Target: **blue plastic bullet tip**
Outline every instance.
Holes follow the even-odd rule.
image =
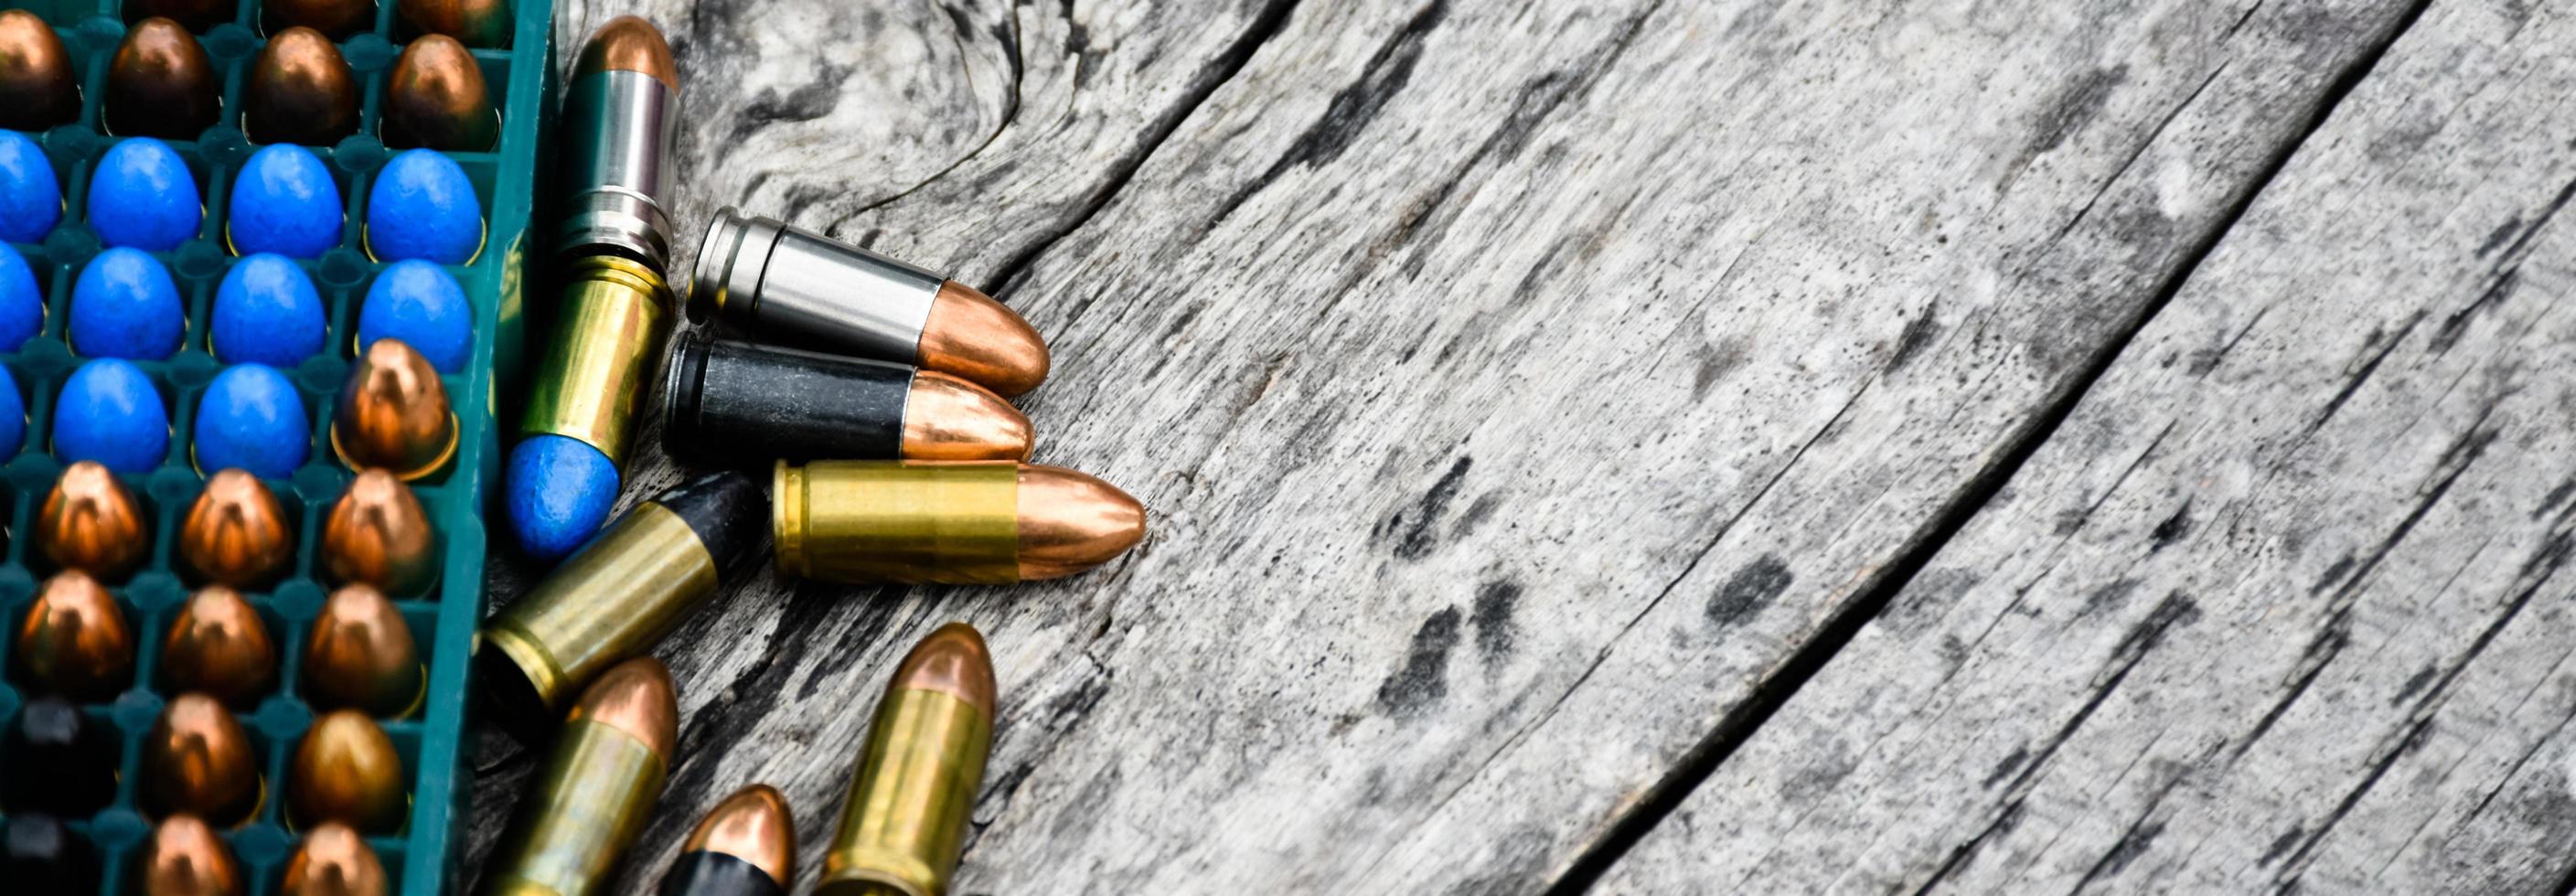
[[[343,201],[326,165],[308,149],[292,144],[271,144],[252,155],[235,180],[227,229],[235,251],[244,254],[270,252],[297,258],[313,258],[338,245],[342,236]]]
[[[368,290],[360,310],[357,331],[360,350],[381,338],[398,338],[421,353],[440,373],[462,373],[470,360],[473,345],[472,312],[461,286],[443,267],[431,262],[415,259],[395,263],[379,273]]]
[[[415,149],[398,154],[382,168],[368,194],[367,239],[370,253],[381,262],[421,258],[444,264],[464,264],[475,256],[483,238],[480,200],[470,179],[455,161],[435,150]]]
[[[615,465],[594,446],[566,436],[545,434],[528,437],[513,449],[507,470],[508,514],[523,554],[549,564],[571,554],[603,526],[620,488],[620,475]]]
[[[86,202],[91,225],[104,245],[127,246],[153,251],[170,251],[197,235],[202,215],[202,200],[190,170],[175,150],[155,138],[139,137],[119,141],[102,156]]]
[[[0,130],[0,243],[40,243],[60,220],[64,195],[52,166],[42,149],[27,135],[14,131]]]
[[[69,333],[74,350],[82,356],[154,360],[167,358],[178,350],[185,326],[184,308],[175,282],[162,263],[139,249],[121,247],[109,249],[92,258],[76,277],[69,315]]]
[[[255,363],[290,369],[321,351],[327,340],[327,324],[322,300],[310,278],[295,262],[281,255],[263,253],[248,256],[235,263],[219,284],[214,301],[210,331],[211,348],[218,359],[228,364]]]
[[[0,243],[0,351],[14,352],[41,330],[44,313],[44,297],[32,268],[14,248]]]
[[[60,393],[52,437],[53,449],[66,463],[92,459],[120,473],[143,473],[158,467],[166,456],[169,437],[169,417],[161,395],[139,367],[123,359],[101,358],[86,362],[65,381]]]
[[[195,462],[205,472],[237,467],[263,479],[290,478],[309,456],[311,425],[293,383],[278,370],[261,364],[241,364],[227,368],[215,377],[203,395],[193,429]]]

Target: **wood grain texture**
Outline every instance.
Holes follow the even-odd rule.
[[[1607,892],[2565,892],[2576,876],[2576,669],[2576,580],[2562,574],[2576,549],[2576,240],[2564,210],[2576,190],[2575,90],[2576,9],[2564,3],[2434,3],[2033,458],[1891,605],[1607,878]]]
[[[852,7],[816,2],[645,4],[672,31],[691,94],[679,214],[693,228],[719,204],[744,204],[959,273],[1026,312],[1056,347],[1056,377],[1029,398],[1041,456],[1126,485],[1151,507],[1154,531],[1135,555],[1082,579],[1019,589],[840,589],[758,579],[682,630],[663,651],[683,686],[683,754],[661,814],[628,864],[630,884],[656,878],[697,813],[743,782],[772,782],[794,803],[810,882],[877,689],[906,643],[948,617],[975,621],[993,641],[1006,704],[961,892],[1537,891],[1562,874],[1649,794],[1691,783],[1681,769],[1842,612],[1985,492],[1999,468],[2166,296],[2412,8],[2400,2],[2123,2],[2038,10],[1971,3],[1302,4]],[[483,751],[471,848],[487,847],[529,766],[497,743]],[[681,475],[655,458],[630,475],[629,502]],[[609,11],[579,3],[564,10],[566,46]]]

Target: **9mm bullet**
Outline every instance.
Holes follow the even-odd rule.
[[[16,678],[34,685],[37,692],[56,694],[77,702],[110,701],[132,683],[136,659],[136,638],[116,600],[93,577],[76,570],[66,570],[47,579],[19,624],[11,656]]]
[[[150,551],[145,515],[139,503],[107,467],[95,461],[79,461],[66,468],[40,506],[33,525],[35,544],[44,559],[58,569],[79,570],[108,581],[122,580],[140,566]]]
[[[242,131],[254,142],[329,146],[356,131],[360,113],[359,85],[356,76],[333,42],[315,29],[294,26],[272,35],[253,63],[243,93]]]
[[[149,896],[180,894],[187,896],[236,896],[248,892],[240,862],[207,821],[189,814],[175,814],[158,822],[144,846],[140,866],[141,879],[140,892]]]
[[[498,140],[499,120],[480,66],[463,43],[450,36],[431,34],[409,43],[397,58],[385,97],[381,136],[387,146],[398,149],[421,147],[453,152],[478,152],[491,149]]]
[[[42,131],[77,120],[81,106],[75,72],[65,45],[50,25],[32,12],[13,9],[0,12],[0,128],[27,131]]]
[[[1006,462],[818,461],[800,467],[780,462],[773,469],[773,524],[777,563],[782,572],[812,579],[850,583],[1000,584],[1073,575],[1104,563],[1140,542],[1145,526],[1144,507],[1124,492],[1089,475],[1062,468]]]
[[[223,469],[208,478],[203,492],[190,504],[179,533],[179,554],[186,569],[201,580],[236,588],[259,589],[279,578],[294,559],[296,545],[282,504],[254,475],[239,469]]]
[[[659,889],[660,896],[785,896],[794,873],[795,832],[788,806],[782,794],[767,785],[753,784],[738,790],[710,810],[691,833]]]
[[[604,673],[582,695],[557,733],[548,763],[537,774],[512,823],[490,855],[479,892],[491,896],[586,896],[604,890],[620,858],[641,832],[665,784],[676,743],[676,696],[668,672],[659,661],[645,657],[623,662]]]
[[[111,60],[103,106],[104,121],[109,132],[118,136],[146,136],[176,139],[194,139],[198,133],[216,123],[220,110],[220,84],[209,55],[185,27],[169,18],[150,17],[133,24]]]
[[[1020,460],[1029,454],[1033,438],[1028,419],[1001,397],[958,377],[887,362],[849,358],[728,340],[686,340],[674,348],[665,376],[664,447],[676,456],[749,468],[780,459]]]
[[[944,896],[957,865],[973,803],[981,786],[990,747],[997,691],[989,651],[979,632],[965,623],[949,623],[934,631],[909,652],[890,680],[859,759],[815,896]]]
[[[176,691],[199,691],[239,710],[250,710],[275,687],[279,659],[265,623],[248,601],[234,589],[216,584],[196,591],[181,607],[164,640],[158,665],[163,687]]]
[[[384,896],[391,891],[386,874],[379,858],[355,829],[335,821],[311,827],[287,863],[281,893],[285,896]]]

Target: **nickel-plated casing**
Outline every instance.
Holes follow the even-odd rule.
[[[488,896],[584,896],[603,891],[618,859],[642,831],[666,782],[668,758],[628,731],[593,720],[576,718],[563,723],[548,761],[518,809],[518,815],[489,858],[479,892]]]
[[[817,461],[799,467],[781,461],[773,467],[772,498],[775,555],[781,572],[825,581],[978,584],[1003,584],[1019,581],[1018,466],[1015,462]]]
[[[576,76],[566,91],[559,133],[564,144],[562,181],[570,189],[559,234],[559,253],[574,256],[610,252],[648,263],[658,271],[668,264],[672,225],[663,204],[671,188],[679,97],[674,86],[641,70],[611,69]]]
[[[981,785],[991,739],[992,720],[983,710],[946,691],[896,687],[880,703],[846,800],[815,896],[942,896],[958,862],[974,799]]]
[[[531,379],[531,392],[521,426],[523,435],[555,434],[583,441],[620,465],[627,459],[635,409],[652,371],[649,366],[670,330],[670,294],[657,269],[613,256],[588,256],[571,263],[554,333]]]
[[[696,321],[718,318],[762,337],[835,352],[917,365],[921,337],[945,278],[921,268],[766,217],[744,217],[729,207],[718,211],[701,244],[692,281],[688,313]]]
[[[904,365],[733,341],[685,339],[673,348],[665,375],[663,443],[671,454],[699,460],[749,466],[781,459],[893,459],[901,456],[907,400],[916,371]]]

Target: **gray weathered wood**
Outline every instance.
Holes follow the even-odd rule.
[[[943,618],[975,620],[994,640],[1007,704],[963,884],[969,893],[1537,889],[1562,872],[1886,568],[1909,554],[2131,329],[2297,140],[2337,76],[2373,54],[2407,3],[2163,0],[2055,9],[1838,0],[1815,3],[1097,5],[879,9],[826,3],[645,5],[675,31],[691,92],[683,221],[737,201],[961,272],[1025,311],[1057,347],[1057,375],[1026,404],[1041,429],[1040,459],[1100,472],[1148,502],[1156,531],[1133,557],[1069,583],[1004,590],[858,590],[752,582],[666,647],[684,691],[683,763],[628,877],[653,880],[700,809],[744,781],[778,784],[796,804],[810,881],[869,705],[901,646]],[[528,763],[492,747],[469,841],[488,845]],[[657,460],[637,470],[629,500],[680,475]],[[568,43],[610,10],[567,8]],[[817,81],[815,55],[847,67]]]
[[[2576,877],[2576,669],[2576,582],[2561,573],[2576,548],[2575,232],[2561,213],[2576,189],[2574,9],[2567,3],[2435,3],[2024,468],[1894,602],[1610,875],[1608,891],[1879,892],[2564,892]]]

